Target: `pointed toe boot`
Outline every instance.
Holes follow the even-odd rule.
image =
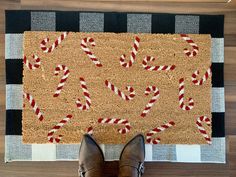
[[[79,176],[82,177],[102,177],[103,175],[104,160],[104,156],[102,151],[98,144],[96,142],[90,135],[86,134],[85,136],[84,134],[83,140],[82,140],[79,152]]]
[[[120,156],[119,169],[119,176],[117,177],[142,177],[140,176],[144,173],[144,169],[145,149],[145,141],[143,135],[140,134],[136,136],[127,143],[123,149]]]

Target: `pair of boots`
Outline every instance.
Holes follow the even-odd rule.
[[[119,167],[119,173],[118,177],[141,177],[144,171],[145,148],[145,143],[143,135],[139,134],[140,135],[137,135],[126,144],[123,149],[120,156]],[[80,148],[79,155],[79,171],[80,177],[103,177],[104,156],[102,151],[98,144],[96,142],[90,135],[86,134],[83,138]]]

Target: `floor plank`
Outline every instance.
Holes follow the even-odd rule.
[[[169,12],[174,13],[223,13],[228,12],[235,11],[236,4],[235,0],[230,3],[195,3],[194,5],[191,3],[169,3],[159,2],[161,3],[143,1],[137,2],[132,2],[128,1],[124,2],[120,2],[119,0],[113,2],[95,1],[82,1],[78,2],[77,0],[66,0],[68,1],[60,0],[43,0],[39,1],[29,0],[21,0],[21,4],[23,8],[30,9],[52,9],[63,10],[67,9],[74,10],[86,10],[109,11],[116,11],[149,12],[161,12],[165,13]]]

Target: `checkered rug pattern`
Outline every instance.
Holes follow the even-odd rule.
[[[163,14],[155,13],[152,14],[142,13],[86,12],[64,11],[42,11],[20,10],[7,10],[5,14],[6,18],[5,50],[6,76],[6,124],[5,147],[5,162],[16,161],[43,161],[76,160],[78,159],[79,144],[22,144],[22,109],[23,95],[22,77],[23,63],[22,59],[23,53],[23,35],[24,31],[63,31],[86,32],[145,33],[164,33],[211,34],[212,40],[212,131],[212,145],[163,145],[165,144],[156,145],[146,144],[146,161],[194,162],[197,163],[225,163],[226,159],[224,115],[225,111],[224,86],[224,78],[223,74],[224,64],[224,15],[218,15]],[[124,145],[113,145],[101,144],[101,147],[104,152],[106,160],[117,160]]]

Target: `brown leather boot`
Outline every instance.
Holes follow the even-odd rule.
[[[121,153],[119,165],[119,176],[117,177],[142,177],[140,176],[144,173],[144,169],[145,149],[145,142],[144,138],[142,134],[139,134],[132,139],[126,144]]]
[[[79,152],[79,171],[80,177],[102,177],[103,175],[104,157],[103,153],[101,149],[94,139],[89,135],[87,134],[85,134],[82,141]]]

